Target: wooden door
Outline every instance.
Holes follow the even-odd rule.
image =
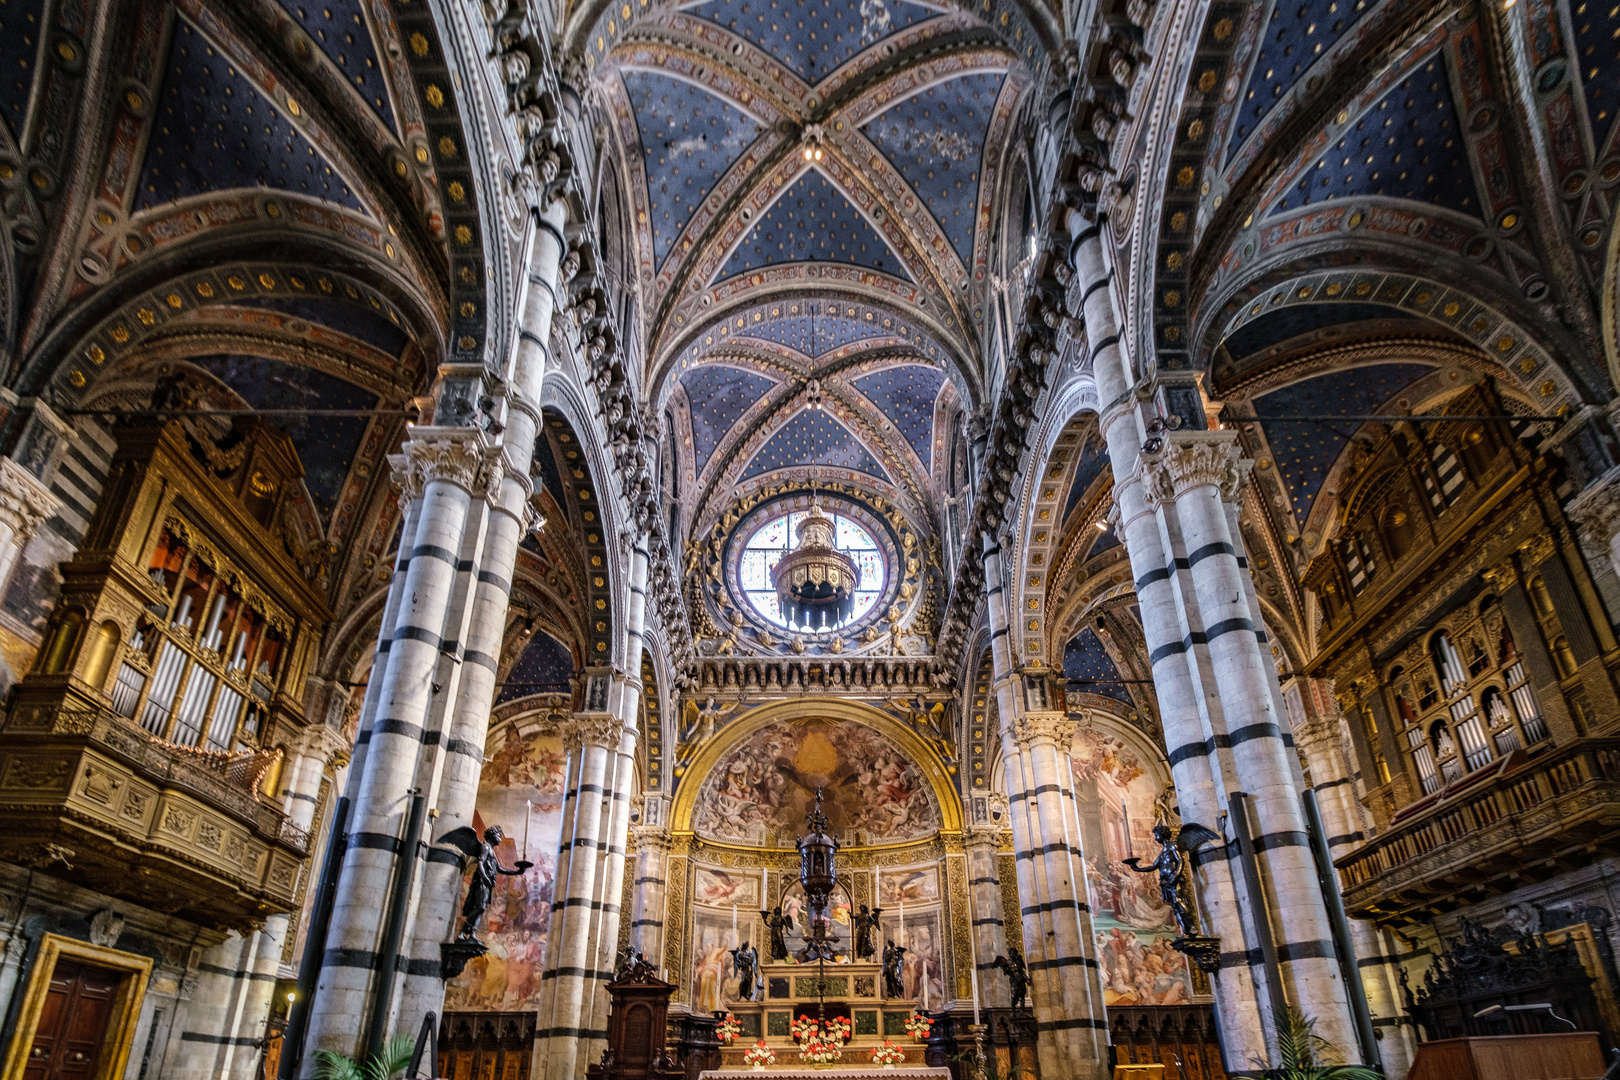
[[[60,958],[56,963],[23,1074],[24,1080],[92,1080],[106,1040],[107,1029],[121,976],[119,972]]]

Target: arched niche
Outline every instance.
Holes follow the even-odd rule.
[[[760,706],[734,718],[697,754],[675,799],[671,818],[674,831],[693,834],[710,844],[766,849],[793,849],[818,782],[825,788],[824,809],[849,847],[880,847],[921,843],[941,832],[958,832],[962,827],[960,804],[950,778],[932,748],[888,714],[857,702],[831,700],[814,702],[789,701]],[[729,778],[734,790],[741,784],[767,784],[771,804],[768,812],[738,815],[723,789]],[[888,791],[882,790],[882,778],[874,774],[872,754],[898,755],[899,772],[891,772]],[[885,813],[894,825],[884,830]],[[738,778],[731,771],[740,766],[744,773]],[[856,805],[863,798],[876,805]]]

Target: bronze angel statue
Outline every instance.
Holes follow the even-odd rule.
[[[472,940],[493,895],[498,876],[519,876],[532,867],[533,863],[519,860],[511,870],[501,866],[496,850],[505,837],[501,826],[495,825],[486,829],[482,841],[471,826],[463,826],[449,832],[439,839],[438,843],[450,845],[460,851],[466,859],[474,860],[473,873],[461,911],[463,921],[459,939]]]
[[[1154,840],[1161,845],[1160,853],[1152,863],[1143,866],[1137,856],[1123,860],[1123,864],[1138,873],[1157,873],[1162,901],[1171,909],[1182,935],[1190,936],[1198,934],[1197,918],[1191,900],[1190,875],[1190,856],[1202,844],[1220,838],[1218,834],[1197,823],[1185,823],[1177,830],[1162,822],[1155,826],[1152,833]]]

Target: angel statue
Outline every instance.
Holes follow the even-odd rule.
[[[751,942],[745,941],[739,947],[729,950],[733,963],[733,971],[739,981],[737,995],[740,999],[751,1001],[758,1000],[762,984],[759,978],[759,955]]]
[[[881,959],[884,994],[886,998],[900,998],[904,996],[903,972],[904,968],[904,956],[909,950],[905,947],[896,945],[892,939],[887,941]]]
[[[1157,873],[1162,901],[1170,907],[1182,935],[1190,937],[1198,934],[1197,918],[1191,904],[1189,856],[1205,842],[1219,839],[1219,835],[1197,823],[1185,823],[1178,831],[1163,823],[1155,826],[1152,833],[1154,840],[1161,845],[1161,851],[1152,863],[1144,866],[1136,856],[1122,861],[1124,865],[1138,873]]]
[[[493,825],[486,829],[482,841],[471,826],[463,826],[449,832],[439,839],[438,844],[447,844],[459,850],[465,858],[476,860],[467,894],[462,906],[462,927],[459,940],[473,940],[484,913],[493,897],[498,875],[511,876],[521,875],[533,866],[532,862],[519,860],[511,870],[501,866],[496,849],[505,837],[499,825]]]
[[[1024,1007],[1030,981],[1026,963],[1021,953],[1017,948],[1009,947],[1007,956],[997,955],[992,966],[1002,971],[1008,979],[1011,1006],[1015,1012]]]
[[[795,924],[792,916],[783,914],[781,906],[777,905],[771,912],[761,910],[761,915],[769,933],[769,960],[774,961],[785,961],[789,955],[785,934],[786,930],[793,928]]]
[[[854,954],[857,961],[868,958],[876,954],[875,935],[879,929],[879,922],[882,908],[870,909],[867,904],[862,904],[858,913],[853,916],[852,921],[854,925]]]

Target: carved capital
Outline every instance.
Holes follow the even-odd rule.
[[[614,751],[618,749],[625,731],[625,726],[622,720],[609,714],[589,713],[577,713],[564,725],[563,738],[567,750],[571,755],[586,747],[596,747]]]
[[[1170,495],[1178,498],[1196,487],[1216,486],[1225,500],[1235,499],[1248,479],[1253,462],[1243,458],[1236,431],[1178,431],[1168,435],[1162,448],[1152,454],[1142,455],[1144,483],[1149,499],[1165,503]]]
[[[498,487],[503,465],[499,453],[489,446],[487,438],[481,430],[470,428],[418,428],[399,454],[388,456],[395,482],[402,488],[407,499],[420,498],[429,483],[447,482],[463,488],[475,497],[482,497],[488,493],[492,485]]]
[[[1497,566],[1483,570],[1482,575],[1492,588],[1499,593],[1509,590],[1517,585],[1519,578],[1517,569],[1510,560],[1506,560]]]
[[[19,546],[24,543],[42,523],[57,512],[60,502],[44,484],[11,458],[0,458],[0,524],[10,527]]]
[[[1551,533],[1542,533],[1532,537],[1523,543],[1519,548],[1525,559],[1528,567],[1536,567],[1550,560],[1556,552],[1556,543]]]
[[[1020,750],[1027,751],[1038,745],[1051,745],[1066,754],[1070,752],[1076,726],[1066,712],[1029,712],[1013,720],[1013,736]]]
[[[634,825],[629,830],[638,851],[645,854],[657,853],[667,856],[672,848],[672,838],[663,826]]]
[[[1591,484],[1567,504],[1566,512],[1590,546],[1604,551],[1609,548],[1616,534],[1620,534],[1620,466],[1616,466]]]

